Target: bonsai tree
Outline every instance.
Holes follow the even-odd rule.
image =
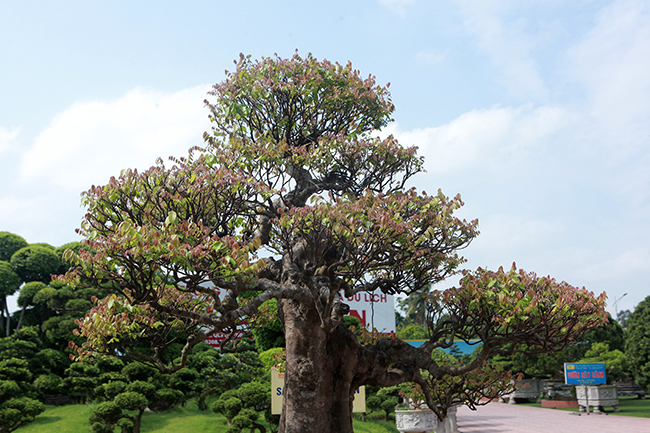
[[[349,309],[342,299],[364,291],[411,295],[456,274],[464,260],[458,253],[478,234],[477,221],[460,220],[453,213],[463,205],[459,195],[451,199],[440,191],[432,195],[405,186],[424,166],[414,147],[402,147],[393,137],[377,138],[375,133],[389,122],[393,107],[387,87],[378,85],[372,76],[365,78],[349,64],[341,65],[296,55],[289,59],[264,58],[256,62],[243,55],[222,83],[215,85],[207,102],[215,129],[204,134],[205,147],[192,149],[187,157],[173,159],[172,168],[159,164],[143,173],[128,169],[105,185],[93,187],[82,198],[88,211],[79,233],[86,238],[78,256],[70,250],[62,257],[79,265],[66,279],[73,284],[113,290],[78,324],[87,341],[75,349],[81,359],[100,353],[129,356],[169,373],[182,368],[192,347],[217,330],[233,335],[244,319],[254,319],[265,302],[275,298],[286,341],[285,393],[280,432],[352,432],[352,394],[361,385],[389,386],[411,381],[420,384],[428,398],[432,394],[420,371],[436,379],[461,376],[480,368],[489,355],[513,353],[517,343],[527,343],[530,351],[551,351],[564,346],[604,318],[604,297],[518,269],[466,272],[456,288],[430,294],[430,338],[418,349],[398,339],[386,338],[363,343],[342,322]],[[473,361],[462,366],[438,364],[431,356],[432,350],[477,337],[482,340],[482,348]]]
[[[257,352],[246,350],[239,352],[221,355],[211,347],[204,345],[195,347],[194,353],[189,356],[187,365],[199,373],[200,383],[196,390],[197,396],[197,405],[200,410],[208,410],[207,401],[209,397],[220,394],[227,390],[234,389],[244,383],[256,380],[262,376],[264,371],[262,365],[263,365]]]
[[[24,328],[20,331],[15,333],[10,337],[0,338],[0,433],[10,432],[34,420],[36,416],[45,410],[45,405],[36,399],[36,389],[32,384],[35,367],[35,354],[38,353],[40,343],[33,328]]]
[[[273,429],[273,418],[267,419],[270,414],[270,387],[268,383],[250,382],[244,384],[235,390],[229,390],[221,394],[217,400],[215,400],[211,407],[212,411],[223,414],[226,417],[228,424],[232,427],[227,431],[235,433],[247,428],[252,432],[257,430],[261,433],[266,433],[266,428],[257,422],[260,412],[266,411],[265,416]]]
[[[51,281],[52,276],[57,274],[61,268],[61,260],[57,256],[53,247],[49,246],[44,246],[47,244],[33,244],[22,248],[13,254],[10,262],[23,282],[40,281],[47,284]]]
[[[13,295],[20,288],[22,281],[9,262],[5,261],[0,261],[0,337],[8,337],[10,334],[10,315],[7,302],[7,297]]]
[[[7,297],[13,295],[20,287],[22,283],[21,278],[16,272],[9,262],[14,253],[23,248],[29,245],[21,236],[5,231],[0,231],[0,337],[10,336],[10,317],[6,300]]]
[[[102,403],[96,406],[90,418],[90,424],[95,432],[112,432],[116,426],[120,426],[124,432],[138,433],[140,429],[142,416],[147,407],[153,410],[166,410],[174,407],[182,401],[184,397],[181,391],[163,387],[164,385],[155,379],[161,375],[154,369],[134,362],[123,367],[121,372],[108,371],[100,375],[99,380],[104,382],[94,389],[94,398]],[[118,365],[99,365],[106,369],[114,369]]]

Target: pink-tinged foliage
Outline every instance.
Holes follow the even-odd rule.
[[[292,147],[305,145],[324,135],[336,135],[353,136],[369,130],[379,129],[387,124],[394,109],[387,86],[378,86],[373,75],[363,79],[358,71],[353,69],[350,61],[344,66],[324,60],[320,62],[310,54],[304,60],[296,53],[290,60],[277,57],[253,61],[249,57],[241,56],[234,72],[226,72],[226,80],[214,86],[211,94],[219,99],[217,104],[211,104],[207,101],[218,131],[227,134],[235,132],[243,136],[251,136],[269,134],[275,143],[285,142]]]
[[[357,198],[346,197],[331,201],[316,199],[317,205],[296,207],[282,213],[274,229],[272,247],[278,253],[285,250],[291,257],[294,253],[292,246],[302,247],[306,244],[305,267],[313,272],[321,266],[328,266],[327,273],[345,279],[348,283],[345,288],[345,295],[349,297],[360,291],[380,289],[385,293],[410,293],[432,282],[440,281],[453,272],[463,260],[454,252],[465,247],[477,233],[477,221],[470,222],[462,221],[453,216],[453,211],[463,205],[459,197],[450,200],[440,192],[437,196],[418,195],[414,189],[388,195],[376,194],[369,191]],[[327,262],[327,254],[332,245],[337,245],[337,257]]]
[[[205,133],[206,149],[194,148],[186,158],[174,159],[171,169],[160,164],[142,173],[129,169],[102,187],[93,187],[82,196],[88,210],[79,233],[87,239],[80,255],[65,254],[79,266],[64,277],[73,284],[110,289],[114,294],[100,301],[79,324],[79,331],[88,341],[75,349],[79,359],[108,354],[135,358],[167,372],[181,368],[192,346],[217,330],[232,334],[245,320],[251,326],[262,326],[270,320],[269,300],[276,299],[287,342],[285,416],[295,432],[314,423],[307,412],[315,405],[324,406],[322,424],[336,426],[332,431],[351,431],[351,393],[362,384],[389,386],[407,382],[418,383],[429,406],[441,417],[449,406],[460,402],[476,405],[481,397],[497,396],[506,391],[513,376],[485,365],[490,355],[512,353],[520,342],[537,351],[552,351],[575,341],[586,329],[604,322],[604,297],[518,269],[464,272],[458,287],[429,295],[427,308],[430,340],[417,349],[400,340],[364,333],[359,341],[341,322],[349,310],[342,297],[376,289],[388,294],[413,294],[458,272],[464,260],[458,253],[478,235],[477,221],[463,221],[453,214],[463,205],[459,195],[452,199],[439,192],[432,196],[405,187],[407,181],[424,166],[414,147],[402,147],[393,137],[377,138],[377,129],[388,124],[393,108],[387,86],[378,86],[372,76],[364,78],[348,64],[344,66],[297,55],[289,59],[265,58],[255,62],[242,55],[233,72],[210,93],[217,101],[207,102],[215,126],[212,134]],[[436,362],[431,351],[475,338],[483,342],[474,360],[466,364]],[[313,400],[302,400],[295,395],[314,395]]]
[[[605,323],[607,317],[604,309],[606,297],[604,293],[597,297],[584,288],[576,288],[564,282],[559,283],[550,277],[542,277],[520,270],[514,264],[508,272],[501,268],[497,272],[479,269],[473,272],[465,272],[459,286],[438,293],[429,302],[428,311],[432,324],[432,334],[441,340],[453,329],[453,338],[465,341],[478,337],[490,346],[483,348],[494,354],[509,354],[518,343],[526,342],[536,347],[538,351],[548,351],[561,348],[570,343],[585,330]]]

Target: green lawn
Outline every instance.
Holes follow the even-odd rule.
[[[144,433],[176,433],[196,431],[216,432],[225,431],[227,426],[225,417],[208,411],[201,412],[191,402],[186,408],[180,408],[166,413],[144,413],[140,430]],[[36,418],[34,422],[17,430],[18,433],[92,433],[88,420],[94,405],[48,406],[45,412]]]
[[[197,409],[195,404],[189,403],[186,408],[181,408],[165,413],[145,413],[142,422],[142,433],[175,433],[200,432],[221,432],[227,429],[226,418],[208,411],[202,412]],[[35,421],[17,430],[16,433],[92,433],[88,420],[94,405],[84,405],[47,406],[46,411],[37,417]],[[385,422],[371,421],[363,422],[355,417],[354,422],[355,433],[397,433],[394,422]]]
[[[207,411],[201,413],[191,401],[186,408],[181,408],[165,413],[144,413],[142,424],[142,433],[183,433],[196,431],[203,432],[224,432],[227,428],[225,417]],[[88,420],[94,405],[47,406],[46,411],[36,418],[34,422],[17,430],[16,433],[92,433]],[[610,408],[606,408],[608,415],[645,417],[650,419],[650,399],[642,400],[635,397],[620,397],[620,412],[612,412]],[[354,420],[355,433],[397,433],[394,421],[384,422],[369,420],[365,422],[360,420],[360,415],[355,415]],[[524,406],[542,407],[537,403],[529,403]],[[555,409],[576,412],[579,409]]]
[[[619,412],[613,412],[612,407],[605,407],[605,410],[608,415],[630,416],[650,418],[650,399],[639,399],[636,397],[619,397]],[[541,403],[525,403],[521,405],[536,407],[541,407]],[[561,410],[573,412],[578,412],[580,409],[550,409],[553,410]]]

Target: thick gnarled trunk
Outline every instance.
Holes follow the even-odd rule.
[[[279,314],[284,326],[286,341],[286,364],[283,407],[279,432],[284,433],[352,433],[352,400],[354,391],[352,387],[358,356],[358,344],[351,334],[340,327],[328,334],[320,327],[320,322],[317,312],[313,309],[309,309],[295,300],[281,300]]]

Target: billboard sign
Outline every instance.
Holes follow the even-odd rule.
[[[220,348],[221,342],[227,339],[230,334],[225,332],[218,332],[212,334],[204,339],[205,343],[215,348]],[[239,340],[243,338],[245,334],[245,330],[241,329],[237,329],[237,330],[234,334],[230,340]]]
[[[358,318],[363,326],[370,330],[374,328],[381,333],[394,335],[395,331],[395,316],[394,299],[393,295],[388,295],[381,293],[374,293],[360,292],[351,297],[346,297],[341,292],[341,301],[350,306],[350,315]]]
[[[592,385],[605,384],[606,382],[605,363],[564,363],[565,379],[565,383],[571,385]]]

